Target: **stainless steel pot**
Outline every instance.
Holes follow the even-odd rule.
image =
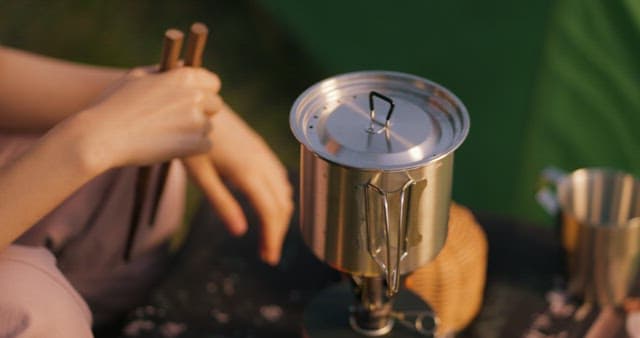
[[[469,127],[469,119],[466,109],[459,99],[442,86],[420,77],[402,73],[382,71],[363,71],[336,76],[317,83],[301,94],[292,107],[290,121],[293,133],[301,144],[301,199],[300,203],[302,236],[315,255],[336,269],[354,275],[368,277],[384,275],[389,289],[394,292],[398,291],[400,274],[411,271],[433,259],[443,246],[446,238],[453,165],[453,151],[465,140]]]

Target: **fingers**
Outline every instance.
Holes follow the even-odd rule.
[[[248,199],[259,217],[261,230],[260,254],[264,261],[271,264],[277,264],[293,207],[291,199],[291,188],[288,182],[286,171],[261,137],[229,108],[225,106],[213,119],[215,124],[214,131],[210,136],[214,142],[209,154],[214,164],[221,175],[237,186]]]
[[[278,208],[286,219],[289,220],[294,209],[293,194],[293,189],[288,178],[288,173],[283,165],[282,165],[275,158],[271,163],[270,169],[265,169],[264,183],[269,189]]]
[[[281,204],[278,200],[281,193],[274,192],[267,182],[269,180],[261,180],[254,178],[251,180],[246,180],[242,188],[245,192],[251,203],[257,211],[261,221],[260,254],[262,260],[271,265],[276,265],[280,259],[283,242],[288,228],[289,220],[293,206],[288,207],[287,203]]]
[[[185,67],[180,67],[158,75],[166,77],[183,84],[188,87],[194,87],[201,88],[217,92],[220,90],[221,84],[219,77],[215,74],[203,68]]]
[[[134,78],[140,78],[154,71],[152,70],[150,70],[144,67],[136,67],[127,72],[127,76]]]
[[[221,87],[221,81],[217,75],[203,68],[183,67],[182,70],[188,71],[186,76],[188,81],[192,81],[193,85],[202,86],[211,90],[215,92],[219,91]]]
[[[226,187],[215,169],[206,155],[199,155],[182,159],[191,177],[201,189],[209,201],[214,210],[222,220],[231,234],[237,236],[243,235],[247,230],[247,221],[241,207],[230,192]]]
[[[282,181],[271,183],[267,180],[261,182],[254,179],[253,183],[249,181],[242,187],[261,219],[260,254],[262,260],[271,265],[276,265],[280,259],[283,242],[287,232],[289,222],[293,209],[293,203],[291,199],[291,187],[286,180],[281,185]],[[183,161],[191,177],[202,190],[214,210],[219,216],[231,234],[237,236],[244,234],[247,230],[247,221],[241,207],[222,181],[216,170],[208,160],[207,156],[193,156],[188,158],[184,158]]]
[[[182,90],[185,94],[188,93],[195,107],[200,109],[208,116],[212,116],[223,109],[225,105],[221,97],[217,93],[217,88],[219,88],[219,82],[215,76],[213,82],[209,81],[204,81],[205,83],[200,83],[196,88],[188,86]],[[200,74],[199,69],[192,69],[188,72],[196,71]],[[203,77],[206,79],[211,80],[208,75]],[[170,72],[179,72],[178,70]],[[203,74],[207,75],[208,72]]]
[[[220,96],[205,92],[203,96],[203,109],[204,113],[208,116],[212,116],[224,108],[224,102]]]
[[[212,129],[212,116],[218,113],[223,106],[222,100],[219,96],[203,90],[196,91],[184,89],[180,91],[174,90],[171,94],[171,98],[165,106],[163,119],[159,118],[158,122],[169,125],[197,137],[208,137],[209,133]]]
[[[293,190],[287,176],[286,170],[282,167],[283,172],[278,175],[276,174],[265,177],[265,184],[269,191],[272,201],[270,206],[276,210],[277,219],[270,222],[263,220],[263,232],[272,233],[269,237],[263,235],[261,249],[265,250],[262,258],[274,265],[279,261],[283,244],[294,209],[293,194]],[[273,253],[273,246],[277,246],[278,250]],[[269,227],[271,230],[265,230],[265,227]],[[277,254],[277,257],[273,257]]]
[[[213,130],[213,125],[211,117],[215,114],[219,112],[223,105],[222,99],[217,95],[213,95],[206,93],[197,99],[201,102],[195,112],[197,120],[199,116],[200,117],[204,117],[203,122],[204,126],[201,130],[201,136],[208,139],[209,133]]]
[[[224,104],[223,100],[217,94],[220,88],[220,80],[217,75],[202,68],[180,67],[166,72],[154,75],[165,80],[174,93],[179,92],[191,92],[195,104],[202,106],[205,115],[212,116],[223,108]],[[128,74],[129,77],[135,79],[144,77],[150,74],[149,68],[138,67],[130,70]]]

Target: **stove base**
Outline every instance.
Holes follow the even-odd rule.
[[[428,304],[415,294],[407,290],[401,290],[393,299],[393,312],[398,313],[405,313],[405,319],[395,318],[390,330],[381,330],[376,334],[368,334],[353,329],[350,311],[355,298],[351,285],[347,281],[330,287],[324,290],[315,297],[311,301],[305,308],[303,328],[303,336],[307,338],[354,338],[372,336],[376,336],[388,338],[398,338],[437,337],[431,332],[435,331],[436,323],[432,310]],[[422,315],[420,322],[423,332],[416,331],[415,318]]]

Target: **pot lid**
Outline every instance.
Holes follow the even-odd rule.
[[[327,161],[344,166],[367,170],[402,170],[422,166],[441,158],[454,151],[465,140],[469,127],[469,117],[466,109],[460,100],[445,88],[431,81],[409,74],[385,71],[364,71],[344,74],[326,79],[314,85],[301,94],[295,102],[290,113],[290,126],[296,138],[311,151]]]

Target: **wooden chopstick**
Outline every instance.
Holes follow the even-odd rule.
[[[209,30],[205,24],[198,22],[191,24],[189,35],[187,42],[185,58],[185,65],[193,67],[200,67],[202,64],[202,56],[204,51]]]
[[[185,66],[196,67],[200,67],[202,64],[202,57],[205,47],[208,34],[208,29],[206,25],[202,23],[197,22],[191,25],[187,41],[185,57],[184,61]],[[168,174],[170,162],[164,162],[160,168],[157,183],[157,187],[155,195],[152,201],[150,225],[154,224],[157,213],[157,209],[165,187],[166,179]]]
[[[125,246],[124,257],[125,261],[129,261],[134,242],[138,228],[142,219],[142,211],[145,198],[149,189],[152,167],[148,166],[139,168],[136,179],[133,208],[130,221],[128,237]],[[170,70],[178,65],[179,57],[182,46],[184,35],[180,30],[174,29],[168,29],[164,35],[163,46],[160,65],[161,72]]]

